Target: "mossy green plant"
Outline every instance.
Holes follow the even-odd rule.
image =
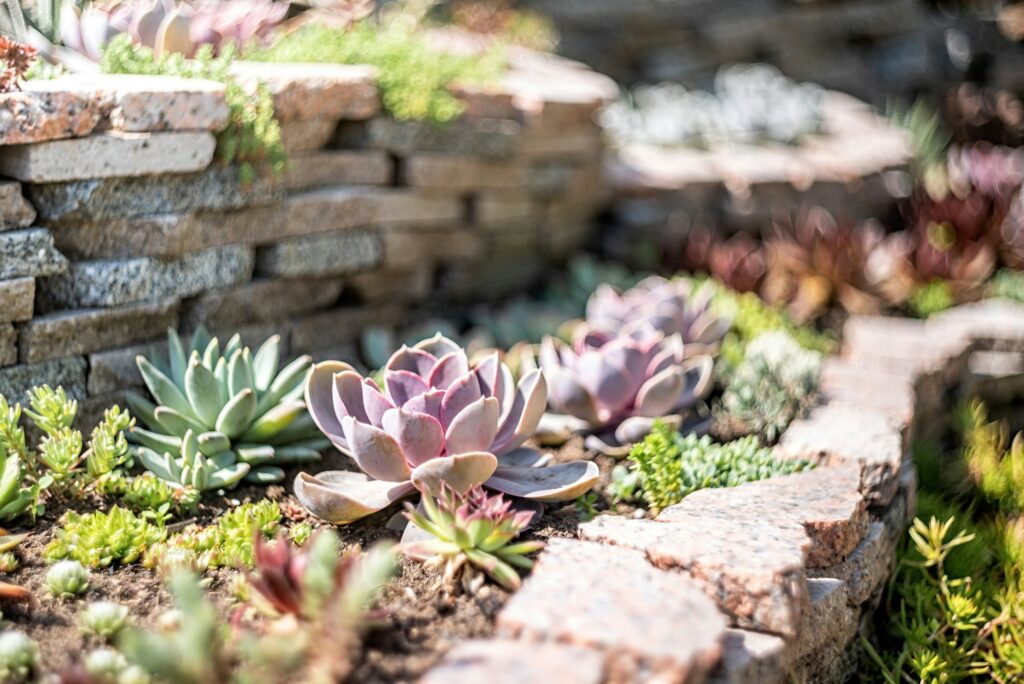
[[[1024,303],[1024,271],[1020,271],[1006,268],[999,271],[995,275],[989,285],[989,292],[991,296],[1009,299],[1019,302]]]
[[[284,35],[268,47],[255,47],[244,53],[247,60],[275,62],[308,62],[350,64],[369,64],[377,69],[376,77],[384,108],[398,120],[423,120],[441,124],[452,121],[463,113],[464,105],[450,90],[450,86],[487,83],[496,79],[504,69],[504,57],[497,51],[475,56],[458,55],[441,51],[431,43],[423,32],[403,21],[385,20],[380,23],[367,20],[345,29],[315,24]]]
[[[66,559],[76,560],[91,568],[107,567],[114,563],[129,564],[138,561],[147,548],[163,540],[166,536],[166,530],[143,517],[136,515],[127,509],[115,506],[106,512],[100,511],[82,514],[69,511],[66,515],[63,524],[56,530],[55,537],[46,547],[44,557],[50,562]]]
[[[257,502],[242,504],[226,512],[214,523],[206,527],[190,525],[161,544],[154,546],[146,556],[145,564],[150,567],[185,565],[194,569],[202,569],[216,567],[253,567],[254,540],[257,530],[264,538],[270,538],[280,529],[281,507],[274,501],[266,499]]]
[[[651,509],[660,510],[677,503],[692,492],[706,488],[735,486],[744,483],[805,470],[813,467],[808,462],[797,460],[781,460],[774,457],[770,449],[762,448],[755,437],[748,437],[723,444],[714,443],[709,436],[684,435],[658,421],[650,434],[634,446],[629,456],[629,464],[616,467],[613,473],[612,495],[614,499],[627,501],[638,500]]]
[[[799,416],[813,399],[821,371],[822,357],[820,353],[803,348],[786,332],[776,331],[762,334],[747,345],[743,358],[727,378],[718,416],[744,432],[758,434],[773,443],[792,420]]]
[[[150,48],[133,43],[128,35],[122,34],[112,39],[105,47],[100,63],[103,73],[176,76],[185,78],[213,80],[225,84],[225,96],[229,109],[229,124],[217,137],[217,159],[224,164],[237,164],[242,182],[252,181],[258,172],[269,172],[274,175],[283,174],[287,158],[281,138],[281,128],[274,115],[273,98],[264,84],[249,89],[230,75],[230,66],[236,55],[235,49],[229,45],[215,57],[211,46],[203,45],[192,59],[187,59],[177,52],[157,57]]]
[[[916,318],[926,318],[951,308],[956,304],[953,286],[949,281],[937,279],[916,288],[906,303],[910,311]]]

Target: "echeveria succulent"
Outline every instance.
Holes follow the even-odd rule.
[[[614,440],[623,445],[635,441],[649,432],[654,420],[679,413],[695,404],[710,388],[712,357],[706,354],[686,356],[684,343],[678,333],[667,336],[648,327],[637,326],[618,334],[581,327],[570,346],[549,337],[542,342],[539,355],[540,364],[549,382],[549,403],[554,412],[574,417],[587,430],[593,432],[614,431]]]
[[[89,604],[82,612],[79,617],[80,626],[83,632],[96,635],[105,639],[112,638],[128,624],[128,607],[109,601],[97,601]]]
[[[27,681],[38,664],[38,646],[33,640],[22,632],[10,630],[0,633],[0,681],[10,682]]]
[[[623,293],[608,284],[599,286],[587,303],[586,320],[591,329],[606,331],[618,331],[631,335],[650,326],[667,336],[678,334],[687,346],[685,350],[688,356],[702,353],[718,344],[729,330],[730,322],[710,309],[713,288],[696,286],[692,281],[684,279],[668,280],[659,276],[650,276]]]
[[[280,482],[285,472],[277,466],[319,460],[319,450],[329,445],[306,412],[302,396],[303,383],[312,361],[310,356],[301,356],[279,370],[279,336],[269,337],[254,354],[234,335],[221,353],[219,342],[201,329],[194,333],[188,353],[174,330],[168,332],[169,362],[137,356],[137,365],[157,405],[131,392],[126,400],[148,429],[135,428],[130,434],[131,439],[142,446],[137,452],[143,464],[160,478],[178,485],[192,485],[201,490],[232,486],[242,478],[259,483]]]
[[[383,370],[383,388],[339,361],[316,364],[306,383],[306,400],[314,421],[338,449],[352,457],[361,472],[330,471],[311,476],[301,472],[294,483],[297,497],[313,514],[335,523],[347,523],[382,509],[397,500],[413,494],[418,487],[437,493],[442,482],[462,493],[481,484],[508,494],[541,502],[571,500],[592,487],[598,476],[594,463],[576,462],[547,467],[543,459],[519,446],[534,432],[546,406],[547,386],[539,369],[526,374],[516,385],[496,352],[472,367],[464,350],[439,334],[412,347],[403,347],[392,356]]]
[[[516,511],[501,494],[490,496],[479,486],[463,495],[442,484],[436,500],[433,495],[425,494],[422,500],[422,513],[406,502],[406,517],[426,534],[414,541],[403,543],[401,550],[412,558],[444,567],[443,584],[449,592],[458,586],[461,577],[461,586],[471,592],[482,580],[481,572],[509,590],[518,589],[522,582],[515,567],[530,569],[534,562],[526,556],[543,548],[544,544],[538,541],[512,542],[527,526],[535,513],[531,511]]]
[[[74,598],[86,592],[89,587],[89,570],[76,560],[64,560],[56,563],[49,569],[46,575],[46,583],[48,588],[53,595],[62,598]]]

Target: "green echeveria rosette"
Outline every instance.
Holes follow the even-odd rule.
[[[136,454],[146,468],[166,482],[203,491],[234,486],[242,480],[263,484],[281,481],[284,477],[282,466],[319,460],[321,450],[329,446],[306,411],[303,395],[304,382],[313,360],[305,355],[279,369],[279,335],[267,339],[254,354],[234,335],[221,352],[220,343],[201,328],[195,332],[187,352],[179,336],[172,329],[168,334],[169,359],[151,359],[140,356],[135,360],[155,403],[129,392],[126,400],[146,428],[135,428],[128,437],[137,445]]]

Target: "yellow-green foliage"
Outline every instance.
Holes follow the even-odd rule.
[[[718,371],[726,375],[739,364],[745,353],[746,345],[765,332],[783,331],[787,333],[804,349],[825,353],[833,352],[839,346],[833,336],[817,331],[813,328],[795,323],[782,308],[770,306],[753,293],[737,293],[718,283],[712,305],[718,313],[727,317],[732,321],[731,332],[724,338],[719,358]]]
[[[185,59],[181,54],[173,53],[158,57],[147,47],[134,44],[125,33],[116,37],[105,47],[100,63],[102,72],[120,74],[165,75],[218,81],[225,85],[225,96],[229,109],[229,122],[227,127],[218,134],[217,157],[224,164],[237,163],[243,181],[252,180],[259,169],[266,169],[275,174],[283,173],[286,162],[286,155],[281,138],[281,128],[274,116],[273,100],[268,89],[262,84],[252,90],[246,88],[230,75],[229,68],[235,57],[234,49],[229,46],[214,58],[211,46],[203,45],[193,59]]]
[[[956,304],[953,288],[950,282],[945,280],[934,280],[915,289],[907,303],[912,314],[919,318],[927,318],[950,308]]]
[[[367,20],[347,29],[312,24],[294,32],[284,34],[268,48],[252,48],[244,54],[248,60],[278,62],[307,62],[373,65],[377,70],[377,82],[384,107],[398,120],[416,119],[442,123],[450,121],[462,114],[465,105],[448,90],[454,84],[484,83],[494,80],[504,68],[504,58],[493,52],[480,56],[464,56],[440,52],[418,28],[401,21],[385,21],[381,24]]]
[[[93,568],[106,567],[116,562],[127,564],[136,562],[149,547],[163,540],[166,534],[164,528],[150,523],[146,518],[137,516],[128,510],[115,506],[107,512],[100,511],[84,514],[69,511],[61,527],[57,529],[55,538],[46,548],[44,555],[48,562],[69,558]]]
[[[242,504],[225,513],[213,524],[207,527],[192,525],[151,549],[145,560],[147,566],[154,567],[170,562],[174,564],[181,562],[194,568],[201,569],[212,567],[252,567],[254,538],[257,530],[266,538],[272,537],[279,528],[281,510],[276,502],[265,499],[258,502]]]
[[[900,565],[891,589],[889,634],[880,634],[881,649],[864,642],[882,681],[894,684],[907,681],[936,682],[1012,682],[1024,678],[1024,520],[1021,516],[1024,489],[1020,435],[1009,449],[1006,425],[989,422],[984,406],[974,402],[958,413],[964,449],[947,463],[935,449],[915,449],[915,460],[922,473],[917,516],[900,556]],[[941,476],[933,471],[942,469],[968,476]]]
[[[1005,298],[1015,300],[1019,302],[1024,302],[1024,271],[1019,271],[1011,269],[1000,269],[993,278],[990,284],[989,289],[991,296]]]

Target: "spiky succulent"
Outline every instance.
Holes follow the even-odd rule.
[[[54,539],[47,545],[44,555],[47,560],[52,561],[68,558],[76,560],[90,567],[97,568],[106,567],[115,562],[132,563],[138,560],[149,546],[163,540],[166,535],[166,529],[150,523],[145,517],[136,516],[129,510],[115,506],[107,512],[97,511],[81,515],[69,510],[61,527],[57,529]]]
[[[323,611],[325,606],[342,604],[353,617],[366,608],[385,578],[390,575],[394,566],[393,553],[388,546],[377,546],[364,555],[358,548],[340,554],[338,539],[332,531],[326,529],[317,534],[307,548],[300,549],[288,541],[283,531],[279,532],[276,541],[267,543],[261,535],[255,535],[254,568],[248,579],[258,604],[274,615],[291,615],[303,619],[316,619]]]
[[[730,322],[710,308],[714,288],[697,285],[689,279],[668,280],[659,276],[649,276],[624,293],[605,283],[598,287],[587,303],[586,320],[591,329],[604,332],[620,332],[633,336],[652,327],[666,336],[678,335],[686,346],[684,350],[688,355],[703,353],[716,347],[730,328]]]
[[[532,435],[545,408],[547,388],[539,369],[528,373],[516,384],[496,352],[472,367],[465,351],[453,342],[439,335],[396,352],[383,370],[383,389],[370,379],[362,377],[347,364],[329,361],[315,366],[306,383],[306,399],[313,419],[336,447],[353,458],[360,471],[329,471],[312,476],[301,472],[295,481],[296,496],[314,515],[336,523],[348,523],[382,509],[422,487],[436,493],[443,482],[463,493],[477,484],[536,501],[570,501],[591,488],[597,479],[597,467],[591,462],[576,462],[546,467],[544,460],[529,450],[517,448]]]
[[[534,515],[533,511],[515,511],[501,493],[490,496],[480,487],[475,487],[463,495],[443,484],[437,497],[425,492],[422,501],[422,512],[406,502],[405,516],[423,533],[419,538],[402,544],[402,551],[412,558],[444,568],[443,585],[450,591],[459,586],[471,591],[480,585],[478,573],[482,572],[507,589],[516,591],[522,583],[515,567],[530,569],[534,563],[527,555],[542,549],[544,543],[537,541],[512,542],[529,523]]]
[[[75,560],[65,560],[56,563],[49,569],[46,575],[46,583],[49,590],[54,596],[67,599],[76,597],[86,592],[89,587],[89,571],[79,562]]]
[[[235,486],[241,479],[258,483],[282,481],[285,472],[278,466],[318,460],[319,450],[328,446],[307,414],[302,399],[303,381],[312,362],[309,356],[301,356],[279,370],[279,335],[267,339],[254,354],[241,344],[238,334],[229,340],[222,353],[219,341],[201,328],[193,335],[188,353],[176,331],[168,332],[169,362],[136,357],[137,365],[156,405],[131,392],[127,401],[148,429],[135,428],[129,436],[140,445],[136,453],[145,467],[168,482],[201,490]]]
[[[539,360],[549,383],[549,405],[554,412],[575,419],[564,421],[575,429],[606,434],[591,441],[592,447],[616,454],[624,453],[622,445],[628,445],[648,433],[655,419],[661,418],[678,425],[680,413],[693,405],[709,391],[713,361],[709,354],[686,355],[686,347],[678,333],[667,336],[648,325],[631,327],[632,332],[615,333],[593,330],[585,326],[579,327],[571,346],[548,337],[541,343]],[[547,420],[552,424],[558,419],[552,417]]]

